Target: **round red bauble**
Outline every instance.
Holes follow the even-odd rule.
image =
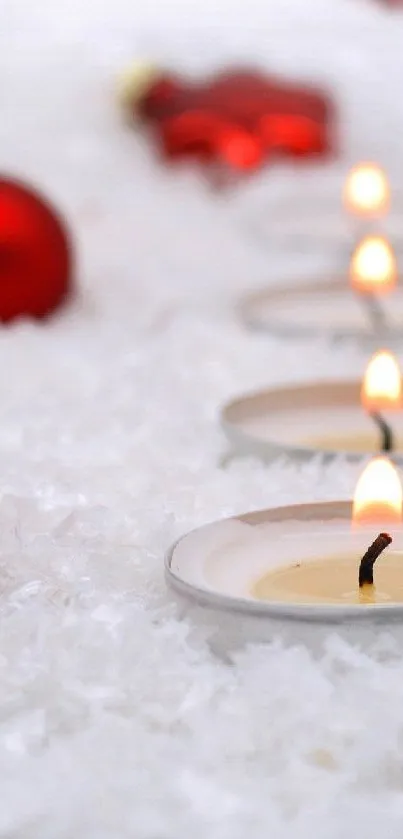
[[[47,316],[63,302],[71,290],[72,256],[69,238],[63,223],[51,205],[44,198],[31,188],[10,178],[0,176],[0,321],[6,322],[24,316],[39,318]]]

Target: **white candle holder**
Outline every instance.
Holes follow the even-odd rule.
[[[239,310],[241,318],[247,327],[254,330],[291,339],[319,337],[334,341],[353,340],[376,350],[381,346],[400,346],[403,342],[403,289],[399,285],[392,293],[382,295],[380,302],[385,318],[385,325],[380,324],[375,327],[364,299],[350,287],[347,280],[331,279],[304,284],[292,284],[270,288],[248,295],[241,301]]]
[[[289,251],[295,256],[321,254],[331,256],[337,267],[347,264],[353,247],[362,236],[374,234],[385,236],[391,244],[398,257],[403,258],[403,194],[392,186],[390,210],[383,214],[355,214],[343,207],[342,188],[346,173],[346,167],[335,170],[300,173],[297,180],[293,172],[288,184],[283,182],[277,194],[268,185],[264,185],[266,197],[259,197],[244,224],[253,240],[268,253]],[[260,185],[259,193],[263,192]]]
[[[238,455],[256,456],[266,462],[284,454],[300,460],[307,460],[320,454],[326,462],[342,455],[354,462],[379,453],[381,440],[378,428],[360,404],[361,382],[351,380],[318,382],[266,390],[245,395],[228,403],[222,408],[220,416],[222,427],[231,445],[231,456]],[[403,466],[403,418],[397,411],[385,414],[393,431],[396,449],[387,456],[396,463]]]
[[[375,528],[352,535],[350,525],[352,510],[351,502],[336,501],[282,507],[254,512],[209,524],[179,539],[169,551],[165,561],[166,580],[179,605],[180,612],[208,629],[212,647],[222,655],[245,644],[268,642],[280,637],[287,643],[304,643],[315,649],[319,648],[330,633],[335,631],[347,640],[371,647],[382,631],[391,632],[401,646],[403,639],[403,603],[311,603],[256,599],[252,593],[255,582],[267,572],[277,569],[294,561],[307,562],[328,553],[343,552],[347,546],[357,554],[357,574],[361,551],[377,533]],[[403,532],[395,538],[395,552],[402,553],[402,575],[403,571]]]

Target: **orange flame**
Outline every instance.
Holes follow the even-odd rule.
[[[397,281],[397,265],[394,251],[388,242],[382,237],[368,236],[361,241],[353,253],[350,266],[350,276],[352,284],[358,291],[374,293],[381,293],[390,292],[394,287]]]
[[[362,216],[383,215],[388,211],[390,202],[390,190],[388,180],[384,172],[377,164],[371,163],[361,163],[351,169],[346,179],[343,195],[344,204],[348,211]]]
[[[371,524],[399,524],[402,520],[402,513],[403,495],[401,482],[396,469],[386,457],[376,457],[366,466],[357,483],[353,504],[352,525]]]
[[[379,410],[386,409],[397,410],[402,407],[402,379],[400,369],[397,360],[390,352],[384,350],[376,353],[371,359],[369,363],[365,374],[361,391],[361,402],[364,407],[369,410]]]

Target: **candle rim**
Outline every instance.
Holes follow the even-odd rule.
[[[290,337],[294,340],[297,338],[328,335],[335,338],[356,340],[369,347],[373,347],[374,334],[363,328],[350,326],[345,326],[342,322],[331,324],[324,330],[320,323],[309,321],[302,323],[289,322],[278,317],[275,310],[276,303],[292,298],[297,299],[311,294],[326,295],[330,292],[339,292],[346,295],[352,295],[351,287],[340,277],[332,277],[326,281],[319,279],[303,285],[292,283],[248,293],[243,297],[239,306],[240,316],[247,327],[260,332]],[[389,347],[393,346],[397,347],[401,346],[402,325],[390,324],[388,330],[376,332],[376,336],[382,344],[387,341]],[[274,311],[267,314],[267,308],[272,303],[274,307]],[[401,285],[394,290],[395,295],[401,293]]]
[[[316,520],[311,517],[304,516],[298,520],[296,513],[304,514],[308,511],[317,510],[325,514],[337,509],[339,518],[333,515],[317,521],[345,520],[347,525],[351,518],[352,500],[340,499],[341,500],[311,502],[303,504],[286,505],[249,512],[232,516],[194,528],[177,539],[165,554],[165,575],[168,585],[180,594],[199,606],[211,608],[215,611],[243,615],[249,615],[261,619],[285,620],[295,622],[326,624],[335,626],[347,623],[352,619],[357,623],[373,623],[374,613],[383,614],[393,620],[403,620],[403,603],[390,602],[372,604],[365,607],[361,604],[319,603],[303,603],[284,601],[260,601],[256,599],[225,594],[187,581],[171,567],[178,546],[191,536],[221,522],[238,521],[250,524],[253,519],[257,525],[262,516],[268,515],[267,522],[280,523],[289,520],[305,522]],[[284,517],[284,512],[291,513]]]
[[[352,451],[341,449],[324,448],[304,443],[296,440],[284,441],[277,439],[274,432],[270,437],[264,438],[245,427],[245,420],[268,415],[273,416],[283,411],[291,410],[290,404],[292,399],[292,410],[296,415],[299,411],[317,409],[332,410],[336,409],[355,410],[360,414],[363,410],[360,400],[362,379],[338,379],[318,379],[296,384],[281,385],[267,389],[259,389],[245,393],[223,404],[220,409],[220,423],[224,433],[237,450],[248,451],[256,455],[266,456],[275,452],[289,452],[296,456],[310,458],[314,456],[346,458],[350,461],[364,461],[374,456],[374,452]],[[403,465],[403,452],[395,451],[392,460],[398,465]],[[395,415],[397,411],[389,411]],[[388,416],[388,410],[383,413]]]

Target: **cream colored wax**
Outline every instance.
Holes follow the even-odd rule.
[[[375,433],[364,433],[340,434],[318,436],[307,438],[302,441],[303,445],[327,451],[375,453],[380,452],[380,435]],[[403,451],[403,436],[394,433],[394,451],[399,452]]]
[[[251,593],[257,599],[267,601],[305,603],[359,603],[368,604],[393,602],[403,603],[403,551],[386,551],[374,565],[374,586],[358,587],[358,573],[360,560],[354,553],[323,558],[280,567],[263,575],[253,586]]]

